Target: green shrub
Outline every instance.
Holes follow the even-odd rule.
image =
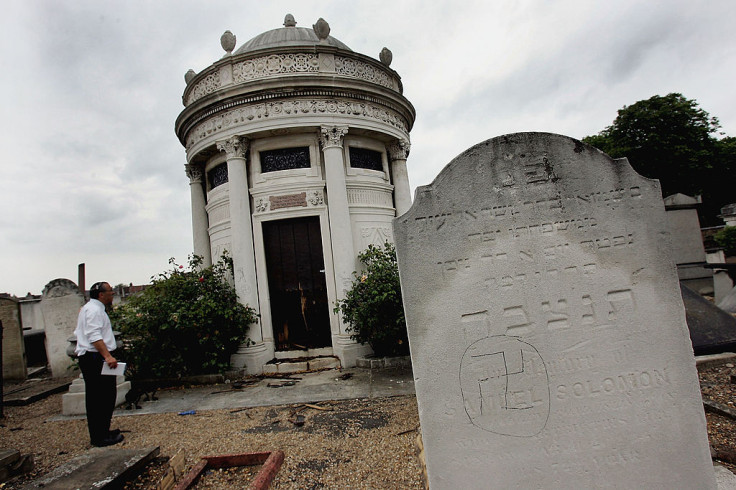
[[[114,329],[121,331],[124,344],[123,356],[132,366],[135,378],[162,378],[222,372],[228,369],[230,357],[242,343],[249,342],[247,335],[248,325],[256,321],[255,310],[238,303],[235,290],[228,280],[232,267],[232,260],[224,255],[218,263],[210,267],[201,268],[202,257],[190,256],[188,269],[171,259],[172,270],[167,271],[152,279],[152,285],[120,306],[115,308],[111,315]]]
[[[405,355],[409,352],[407,333],[395,249],[393,245],[386,242],[382,248],[371,245],[357,257],[365,267],[361,273],[355,272],[351,289],[347,291],[345,299],[337,302],[334,312],[341,313],[344,321],[349,325],[348,330],[355,341],[369,344],[377,356]]]
[[[723,247],[724,251],[727,256],[732,256],[736,255],[736,226],[726,226],[726,227],[717,232],[714,237],[715,242],[720,246]]]

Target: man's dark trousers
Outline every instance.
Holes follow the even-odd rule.
[[[104,360],[98,352],[88,352],[78,357],[80,367],[85,383],[85,402],[87,421],[91,443],[98,444],[109,437],[110,424],[115,405],[117,394],[116,375],[100,375]]]

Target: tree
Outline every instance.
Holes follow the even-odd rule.
[[[724,249],[726,256],[732,256],[736,255],[736,226],[726,226],[715,234],[714,237],[715,242]]]
[[[382,248],[371,245],[357,256],[365,267],[362,272],[355,272],[352,287],[346,293],[345,299],[338,301],[334,311],[342,314],[353,339],[370,345],[377,356],[406,355],[409,351],[408,340],[395,249],[391,243],[386,242]]]
[[[201,268],[202,258],[196,255],[189,258],[189,268],[177,264],[171,259],[172,270],[167,271],[152,279],[152,285],[132,297],[124,304],[116,308],[111,315],[114,327],[121,331],[124,344],[124,359],[133,365],[133,377],[139,379],[176,377],[180,375],[204,374],[222,372],[228,369],[230,357],[242,343],[248,342],[247,331],[249,324],[257,320],[254,310],[239,303],[234,289],[227,279],[231,275],[232,260],[224,255],[217,264],[206,268]]]
[[[731,202],[732,198],[726,190],[733,189],[736,179],[731,171],[736,151],[736,142],[729,138],[718,141],[714,135],[720,127],[718,119],[699,107],[696,101],[688,99],[676,92],[663,96],[655,96],[622,108],[611,125],[596,135],[585,137],[583,141],[604,151],[614,158],[627,157],[633,168],[643,176],[659,179],[664,196],[676,193],[703,196],[704,204],[701,209],[701,221],[705,224],[718,224],[717,217],[720,207]]]

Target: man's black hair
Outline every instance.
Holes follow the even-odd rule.
[[[98,299],[101,292],[103,292],[102,289],[104,284],[107,284],[104,282],[97,282],[92,285],[89,291],[89,294],[90,298],[94,299]]]

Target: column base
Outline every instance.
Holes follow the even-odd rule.
[[[339,335],[337,336],[333,336],[333,352],[340,360],[343,368],[355,367],[357,364],[357,359],[367,356],[373,353],[371,347],[367,344],[360,344],[353,340],[347,335]]]
[[[67,393],[62,396],[62,415],[86,415],[85,396],[85,388],[84,381],[81,375],[72,382]],[[130,380],[126,382],[124,376],[117,376],[117,388],[116,407],[120,405],[125,401],[125,397],[131,386]]]
[[[239,347],[236,353],[231,356],[230,362],[232,369],[243,369],[246,374],[263,374],[263,365],[274,358],[274,346],[272,342],[262,342],[247,346],[244,344]]]

